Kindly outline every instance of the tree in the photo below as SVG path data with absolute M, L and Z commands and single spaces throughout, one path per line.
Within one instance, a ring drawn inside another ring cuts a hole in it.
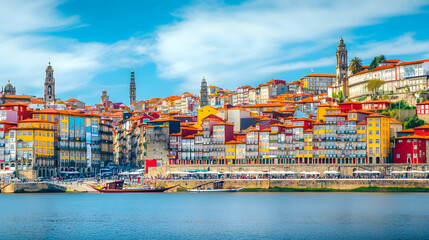
M 386 59 L 384 55 L 381 55 L 377 57 L 377 67 L 378 65 L 378 64 L 386 61 Z
M 374 57 L 370 64 L 368 68 L 368 70 L 371 70 L 377 67 L 378 63 L 377 65 L 377 57 Z
M 371 70 L 379 66 L 380 65 L 378 64 L 386 61 L 386 57 L 383 55 L 381 55 L 377 57 L 374 57 L 370 64 L 368 68 L 368 70 Z
M 333 92 L 332 94 L 332 98 L 335 99 L 337 98 L 337 96 L 336 92 Z
M 368 91 L 371 91 L 373 96 L 377 95 L 376 94 L 376 93 L 381 86 L 385 84 L 385 81 L 378 79 L 372 79 L 374 80 L 369 80 L 369 81 L 365 87 Z
M 352 59 L 350 64 L 349 69 L 353 74 L 355 74 L 361 71 L 362 69 L 362 60 L 360 58 L 356 57 L 353 59 Z
M 405 126 L 404 124 L 405 129 L 413 128 L 424 125 L 425 123 L 425 122 L 417 117 L 417 115 L 413 116 L 415 117 L 409 119 L 409 120 L 405 122 Z
M 337 99 L 338 97 L 338 102 L 341 103 L 343 99 L 343 92 L 341 91 L 338 92 L 338 96 Z
M 419 96 L 422 100 L 422 102 L 429 99 L 429 92 L 425 90 L 424 90 L 420 92 Z

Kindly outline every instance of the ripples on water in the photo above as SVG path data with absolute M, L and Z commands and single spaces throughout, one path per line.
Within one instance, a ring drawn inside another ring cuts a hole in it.
M 148 194 L 115 194 L 0 194 L 0 239 L 183 239 L 364 239 L 418 239 L 429 238 L 429 194 L 420 193 L 408 194 L 324 193 L 246 193 L 226 194 L 154 193 Z

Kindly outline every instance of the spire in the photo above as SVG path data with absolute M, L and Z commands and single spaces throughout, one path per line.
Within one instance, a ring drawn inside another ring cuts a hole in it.
M 47 102 L 54 102 L 55 100 L 55 79 L 53 75 L 54 70 L 53 69 L 49 60 L 45 73 L 46 71 L 45 78 L 45 82 L 44 86 L 45 86 L 44 96 L 44 100 Z
M 207 82 L 204 76 L 201 82 L 200 97 L 200 108 L 204 107 L 204 106 L 208 105 L 208 95 Z
M 129 104 L 130 106 L 134 104 L 136 101 L 136 87 L 134 71 L 133 69 L 131 72 L 130 84 L 129 91 Z

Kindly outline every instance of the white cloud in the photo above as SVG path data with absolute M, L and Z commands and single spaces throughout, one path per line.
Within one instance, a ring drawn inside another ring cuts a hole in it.
M 209 82 L 226 88 L 234 88 L 240 85 L 273 77 L 284 76 L 287 71 L 333 66 L 335 61 L 334 53 L 338 39 L 343 33 L 353 28 L 378 23 L 389 17 L 418 12 L 424 1 L 375 1 L 365 0 L 358 3 L 347 1 L 310 1 L 254 0 L 231 6 L 215 1 L 194 6 L 186 7 L 175 13 L 178 20 L 170 24 L 160 27 L 155 33 L 141 37 L 135 37 L 109 44 L 98 42 L 81 42 L 77 39 L 57 37 L 50 32 L 87 26 L 76 16 L 64 16 L 57 8 L 63 1 L 47 0 L 32 1 L 14 0 L 0 0 L 0 85 L 4 85 L 9 78 L 17 87 L 18 93 L 34 94 L 40 96 L 43 92 L 44 70 L 49 59 L 53 62 L 57 84 L 57 96 L 73 93 L 83 98 L 90 98 L 92 92 L 103 83 L 95 83 L 91 80 L 98 74 L 116 69 L 142 65 L 148 61 L 153 61 L 157 66 L 160 77 L 180 82 L 178 92 L 189 91 L 198 91 L 201 79 L 204 75 Z M 362 57 L 368 57 L 380 54 L 393 55 L 409 53 L 427 52 L 428 43 L 424 41 L 416 41 L 409 33 L 391 41 L 371 43 L 352 50 Z M 332 57 L 326 57 L 326 54 L 312 54 L 325 51 L 332 47 Z
M 0 60 L 0 85 L 4 85 L 9 78 L 17 88 L 18 93 L 23 93 L 42 96 L 45 71 L 48 61 L 52 61 L 56 83 L 56 92 L 58 97 L 68 92 L 81 93 L 76 90 L 84 90 L 90 86 L 92 79 L 99 73 L 122 67 L 128 68 L 142 64 L 144 59 L 142 55 L 146 51 L 143 40 L 132 38 L 112 44 L 108 44 L 97 42 L 81 42 L 76 39 L 56 37 L 48 34 L 49 32 L 85 26 L 85 24 L 81 24 L 78 16 L 67 17 L 60 14 L 57 8 L 61 1 L 48 0 L 34 1 L 24 1 L 18 0 L 14 1 L 0 0 L 0 52 L 2 56 Z
M 333 65 L 335 60 L 334 53 L 336 45 L 330 41 L 333 48 L 332 58 L 311 58 L 311 52 L 305 49 L 310 47 L 316 51 L 326 47 L 326 40 L 338 39 L 345 30 L 361 26 L 375 24 L 388 17 L 408 14 L 418 12 L 424 1 L 375 1 L 365 0 L 358 3 L 351 1 L 292 1 L 274 0 L 266 1 L 258 0 L 243 3 L 239 5 L 229 6 L 212 3 L 186 8 L 176 14 L 181 20 L 166 26 L 161 27 L 157 33 L 151 56 L 158 65 L 160 75 L 166 78 L 184 80 L 181 91 L 187 89 L 197 90 L 202 76 L 206 76 L 209 82 L 231 88 L 254 80 L 266 78 L 281 72 L 300 69 Z M 304 58 L 296 49 L 301 48 L 308 57 Z
M 416 40 L 413 33 L 406 33 L 396 38 L 384 41 L 372 42 L 364 44 L 358 46 L 350 52 L 349 56 L 357 56 L 363 59 L 371 59 L 376 56 L 383 54 L 388 58 L 396 58 L 402 55 L 423 54 L 429 54 L 429 40 Z

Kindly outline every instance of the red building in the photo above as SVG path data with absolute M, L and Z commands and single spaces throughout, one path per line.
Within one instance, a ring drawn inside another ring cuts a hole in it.
M 416 109 L 416 114 L 419 115 L 427 115 L 425 114 L 429 115 L 429 100 L 427 100 L 421 103 L 418 103 Z
M 32 110 L 28 108 L 29 103 L 24 103 L 18 102 L 14 103 L 8 102 L 10 103 L 7 103 L 0 105 L 0 109 L 17 111 L 18 121 L 23 120 L 30 118 L 32 118 Z
M 414 131 L 415 135 L 424 136 L 429 136 L 429 125 L 425 125 L 421 126 L 414 128 Z
M 363 103 L 359 102 L 346 101 L 346 102 L 338 104 L 340 108 L 342 113 L 346 113 L 350 111 L 351 110 L 358 110 L 362 109 L 362 104 Z
M 391 103 L 391 101 L 383 100 L 371 100 L 362 103 L 362 109 L 367 110 L 380 110 L 387 109 Z
M 406 136 L 396 138 L 396 144 L 394 150 L 394 156 L 393 156 L 395 164 L 424 164 L 429 162 L 427 160 L 428 156 L 427 154 L 429 146 L 429 137 L 425 136 L 412 135 Z

